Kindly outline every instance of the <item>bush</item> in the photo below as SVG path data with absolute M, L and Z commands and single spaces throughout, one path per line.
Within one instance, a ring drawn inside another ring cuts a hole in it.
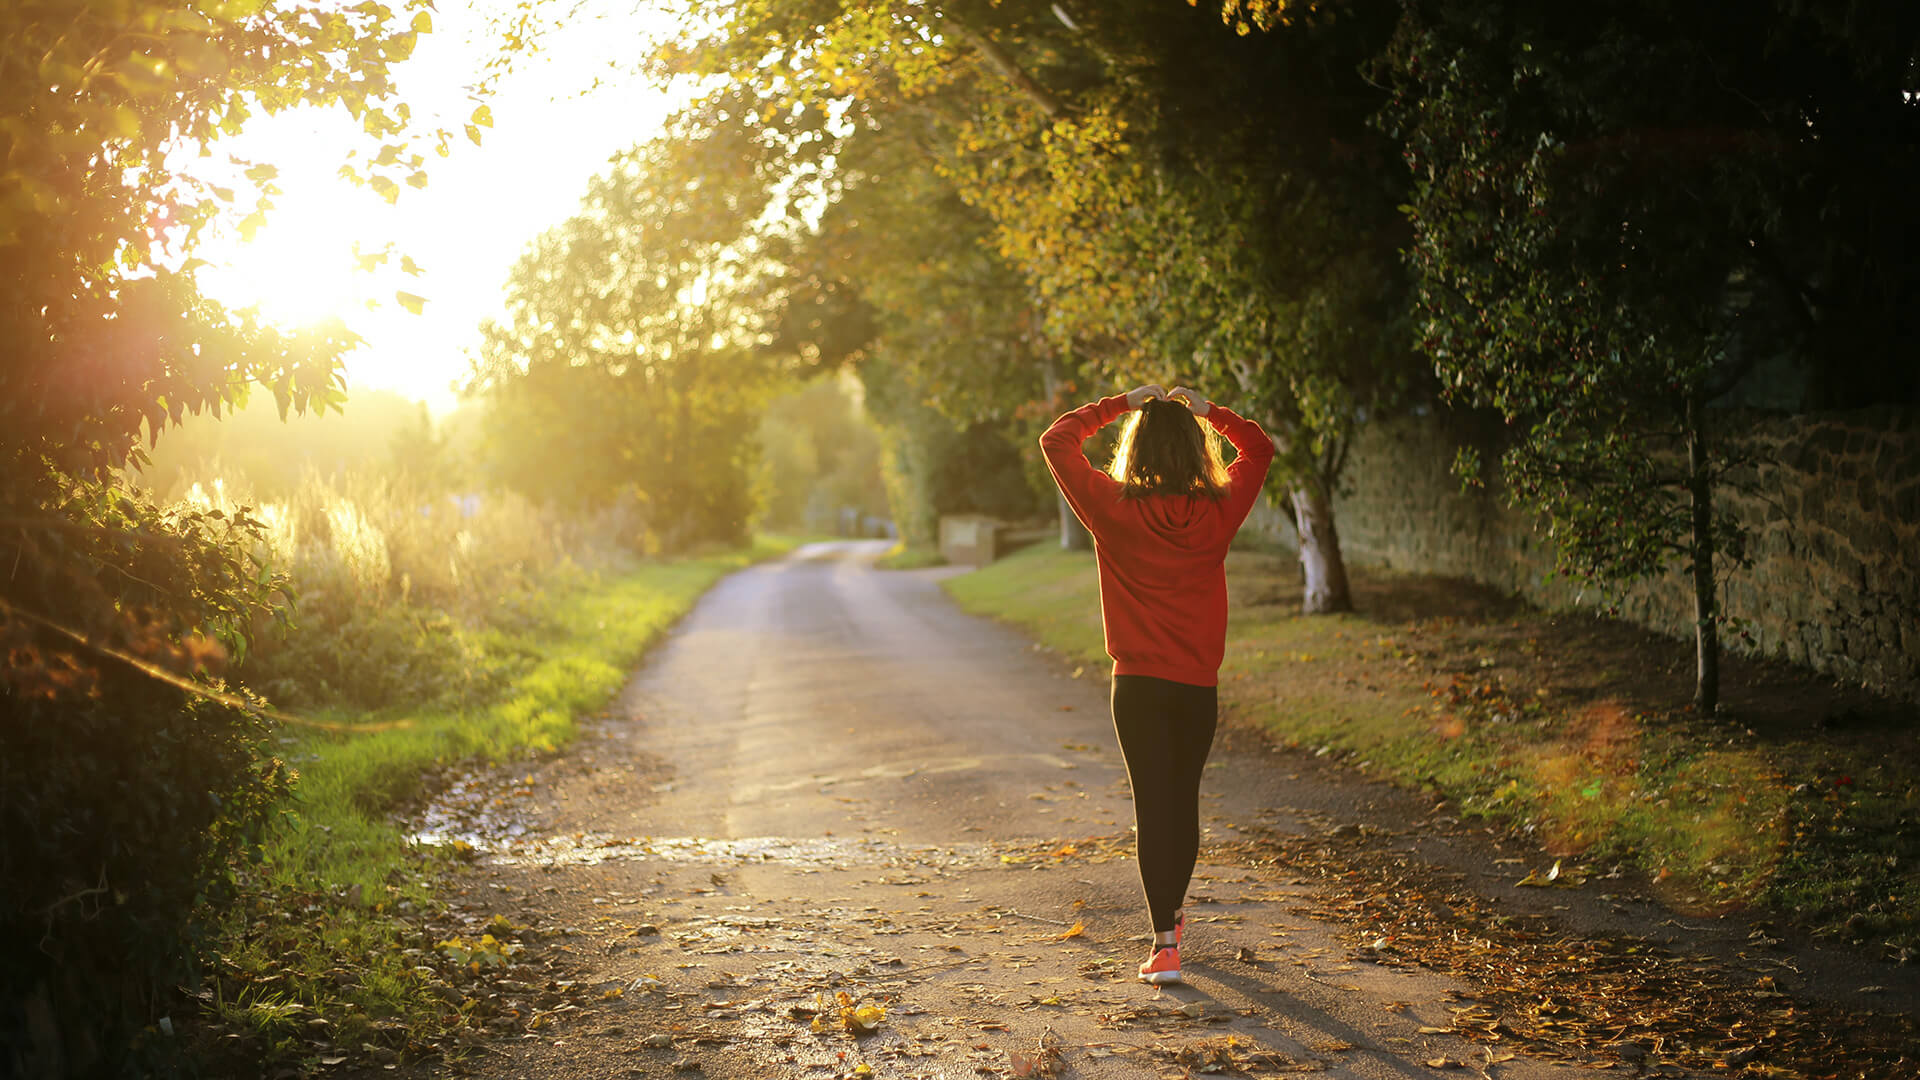
M 194 904 L 224 889 L 229 858 L 259 836 L 271 804 L 288 790 L 288 770 L 259 749 L 266 725 L 247 710 L 194 693 L 196 679 L 218 694 L 217 674 L 230 652 L 244 652 L 244 626 L 261 615 L 277 580 L 243 556 L 261 536 L 259 524 L 244 516 L 206 510 L 164 511 L 110 484 L 69 482 L 6 542 L 14 568 L 0 622 L 6 658 L 0 703 L 0 895 L 0 1072 L 31 1077 L 145 1071 L 135 1033 L 156 1019 L 165 990 L 191 979 Z
M 281 706 L 304 709 L 322 707 L 370 711 L 399 707 L 457 707 L 488 699 L 532 660 L 499 629 L 530 629 L 543 617 L 535 599 L 541 582 L 620 560 L 615 519 L 566 526 L 514 494 L 430 495 L 404 477 L 355 472 L 329 478 L 310 473 L 286 500 L 268 503 L 255 511 L 269 528 L 258 556 L 289 574 L 289 616 L 285 626 L 262 635 L 238 671 L 243 680 Z M 244 477 L 205 477 L 188 485 L 184 498 L 189 504 L 235 512 L 247 485 Z

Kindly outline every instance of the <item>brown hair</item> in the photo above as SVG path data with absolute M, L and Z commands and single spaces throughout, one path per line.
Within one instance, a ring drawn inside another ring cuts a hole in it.
M 1123 484 L 1122 496 L 1135 498 L 1151 495 L 1197 495 L 1217 499 L 1225 497 L 1227 481 L 1218 432 L 1198 420 L 1188 406 L 1171 400 L 1151 399 L 1131 414 L 1124 423 L 1108 473 Z

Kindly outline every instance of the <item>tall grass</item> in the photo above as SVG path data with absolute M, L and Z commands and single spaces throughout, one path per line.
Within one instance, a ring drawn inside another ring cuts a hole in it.
M 586 522 L 565 520 L 511 493 L 437 494 L 401 475 L 366 470 L 326 476 L 311 472 L 282 499 L 253 500 L 244 477 L 214 474 L 186 479 L 181 501 L 231 512 L 247 505 L 269 527 L 257 558 L 291 577 L 285 624 L 255 627 L 252 643 L 237 672 L 240 679 L 286 708 L 305 709 L 335 707 L 374 712 L 395 707 L 456 706 L 485 700 L 523 670 L 530 659 L 507 632 L 536 629 L 542 615 L 538 599 L 545 591 L 637 565 L 620 542 L 633 524 L 612 513 Z

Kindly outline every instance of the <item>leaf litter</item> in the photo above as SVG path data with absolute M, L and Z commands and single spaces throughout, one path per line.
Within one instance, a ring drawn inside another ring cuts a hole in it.
M 1920 1061 L 1920 1021 L 1900 1013 L 1849 1010 L 1795 1000 L 1768 978 L 1752 982 L 1710 958 L 1681 955 L 1645 939 L 1580 937 L 1522 923 L 1490 901 L 1437 875 L 1421 876 L 1403 855 L 1368 846 L 1362 836 L 1302 835 L 1244 826 L 1242 839 L 1208 845 L 1203 860 L 1249 866 L 1278 866 L 1313 875 L 1320 889 L 1302 896 L 1300 914 L 1346 924 L 1357 956 L 1381 964 L 1413 964 L 1466 979 L 1481 992 L 1461 999 L 1450 1027 L 1435 1029 L 1482 1044 L 1497 1061 L 1497 1046 L 1523 1047 L 1533 1057 L 1568 1059 L 1583 1054 L 1647 1069 L 1677 1067 L 1783 1080 L 1911 1080 Z M 1580 879 L 1557 864 L 1518 883 L 1569 888 Z

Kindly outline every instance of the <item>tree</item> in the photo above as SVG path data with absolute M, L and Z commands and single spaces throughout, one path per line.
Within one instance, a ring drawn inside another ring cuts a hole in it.
M 1542 514 L 1564 570 L 1605 584 L 1647 579 L 1679 561 L 1690 579 L 1695 613 L 1697 707 L 1710 713 L 1718 702 L 1718 583 L 1744 560 L 1744 534 L 1713 498 L 1743 454 L 1713 410 L 1760 360 L 1783 354 L 1812 371 L 1810 398 L 1829 397 L 1838 381 L 1819 372 L 1840 365 L 1866 385 L 1887 386 L 1883 357 L 1911 338 L 1920 271 L 1911 251 L 1894 252 L 1862 220 L 1855 194 L 1903 185 L 1920 159 L 1913 126 L 1891 104 L 1916 90 L 1912 60 L 1920 19 L 1909 6 L 1862 5 L 1859 25 L 1892 29 L 1896 45 L 1836 38 L 1823 19 L 1786 4 L 1758 16 L 1746 5 L 1542 7 L 1491 0 L 1443 1 L 1412 6 L 1384 66 L 1397 90 L 1383 123 L 1405 143 L 1416 182 L 1408 210 L 1421 342 L 1453 399 L 1499 410 L 1517 432 L 1501 463 L 1512 499 Z M 1898 235 L 1920 224 L 1920 211 L 1904 198 L 1874 203 Z M 1869 167 L 1862 140 L 1881 139 L 1880 161 Z M 1868 352 L 1833 359 L 1836 341 Z
M 683 116 L 681 127 L 617 157 L 591 184 L 579 214 L 548 232 L 518 261 L 508 283 L 506 318 L 487 323 L 471 389 L 486 396 L 491 409 L 491 462 L 502 481 L 530 495 L 586 510 L 635 499 L 647 518 L 645 547 L 677 551 L 700 541 L 740 541 L 752 516 L 751 473 L 759 454 L 752 443 L 752 419 L 776 372 L 770 299 L 762 294 L 778 235 L 753 230 L 772 195 L 753 175 L 754 150 L 712 114 L 724 111 L 710 102 L 711 112 Z
M 843 510 L 865 517 L 884 518 L 888 511 L 886 491 L 880 469 L 880 436 L 863 406 L 859 383 L 850 372 L 808 380 L 771 401 L 759 424 L 759 441 L 763 453 L 762 486 L 767 493 L 762 521 L 775 527 L 815 532 L 837 531 Z
M 1008 483 L 1001 467 L 1030 449 L 1071 385 L 1063 371 L 1068 363 L 1044 336 L 1026 284 L 988 245 L 992 225 L 941 177 L 908 123 L 883 126 L 862 120 L 837 141 L 830 195 L 816 228 L 795 253 L 802 281 L 830 278 L 869 311 L 870 334 L 857 363 L 887 437 L 894 497 L 914 543 L 931 544 L 938 514 L 974 511 L 1025 518 L 1036 508 L 1030 484 Z M 1091 539 L 1056 491 L 1053 495 L 1063 548 L 1086 549 Z M 963 491 L 961 461 L 981 467 L 974 497 Z
M 258 751 L 265 724 L 244 695 L 220 688 L 218 673 L 273 604 L 280 580 L 247 555 L 260 530 L 248 516 L 160 510 L 116 473 L 142 459 L 141 443 L 190 413 L 227 410 L 264 384 L 285 412 L 340 403 L 339 357 L 354 341 L 342 325 L 284 334 L 199 295 L 192 272 L 195 240 L 236 195 L 175 172 L 169 162 L 238 128 L 248 115 L 303 104 L 345 106 L 383 150 L 367 182 L 395 191 L 419 169 L 387 71 L 431 25 L 422 4 L 401 15 L 378 3 L 339 9 L 264 0 L 219 4 L 174 0 L 20 0 L 0 13 L 0 354 L 0 555 L 11 568 L 0 588 L 0 878 L 10 883 L 0 903 L 0 1071 L 76 1074 L 131 1071 L 128 1036 L 149 1018 L 143 1003 L 188 975 L 190 914 L 287 785 L 287 770 Z M 270 210 L 272 168 L 255 164 L 246 174 L 261 195 L 254 214 Z M 30 1000 L 66 1030 L 24 1024 Z

